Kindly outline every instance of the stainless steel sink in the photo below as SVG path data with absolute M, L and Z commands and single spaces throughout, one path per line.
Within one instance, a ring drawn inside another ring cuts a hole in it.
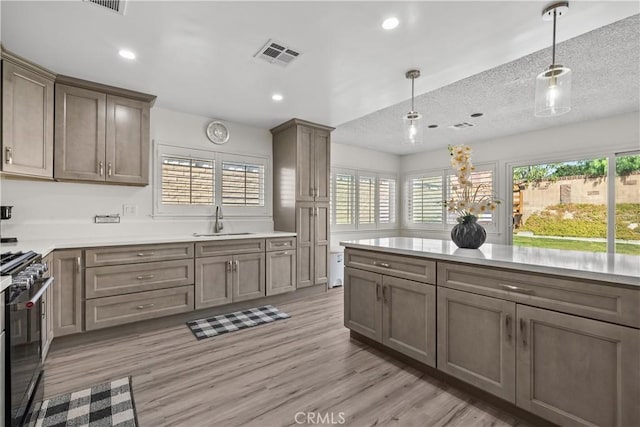
M 256 233 L 246 232 L 239 232 L 237 233 L 193 233 L 194 238 L 195 237 L 212 237 L 229 236 L 250 235 Z

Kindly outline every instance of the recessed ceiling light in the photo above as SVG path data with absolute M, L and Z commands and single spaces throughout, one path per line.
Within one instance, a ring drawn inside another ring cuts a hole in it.
M 474 113 L 469 116 L 475 118 L 483 116 L 483 113 Z
M 119 55 L 124 58 L 127 59 L 132 60 L 136 58 L 136 54 L 131 51 L 126 49 L 123 49 L 119 50 Z
M 283 95 L 277 93 L 272 95 L 272 100 L 275 101 L 282 101 L 283 99 Z
M 427 126 L 429 127 L 427 128 L 433 129 L 438 127 L 438 125 L 436 124 L 432 124 Z
M 390 17 L 386 19 L 385 19 L 382 24 L 382 28 L 386 30 L 391 30 L 395 28 L 399 25 L 399 21 L 398 18 L 394 17 Z

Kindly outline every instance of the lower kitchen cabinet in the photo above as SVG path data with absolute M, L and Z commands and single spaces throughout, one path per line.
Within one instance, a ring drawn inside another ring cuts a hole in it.
M 495 298 L 439 287 L 437 291 L 437 307 L 438 311 L 437 368 L 442 371 L 511 402 L 515 403 L 515 385 L 516 366 L 515 335 L 516 303 Z
M 196 268 L 195 275 L 195 308 L 198 309 L 232 303 L 232 270 L 233 256 L 218 256 L 216 257 L 196 258 L 195 263 Z
M 382 311 L 380 306 L 382 279 L 382 275 L 347 267 L 344 270 L 344 323 L 346 327 L 364 336 L 377 341 L 382 341 Z
M 84 309 L 83 300 L 82 250 L 78 249 L 72 250 L 55 250 L 53 257 L 53 264 L 51 270 L 51 275 L 56 278 L 53 287 L 53 332 L 56 337 L 82 332 L 83 328 Z
M 383 276 L 382 301 L 382 343 L 387 346 L 431 366 L 436 367 L 436 286 L 388 276 Z
M 237 255 L 199 258 L 196 259 L 195 291 L 196 295 L 195 302 L 196 309 L 216 306 L 263 297 L 265 296 L 265 253 L 250 253 Z
M 119 325 L 193 311 L 194 303 L 194 287 L 191 285 L 172 288 L 92 299 L 85 302 L 87 315 L 86 320 L 86 327 L 87 331 Z
M 296 289 L 296 250 L 288 250 L 279 252 L 266 252 L 266 296 L 293 291 Z
M 640 414 L 640 330 L 518 304 L 517 309 L 518 323 L 517 372 L 517 405 L 535 414 L 564 426 L 617 426 L 621 427 L 638 425 Z
M 54 337 L 53 328 L 53 286 L 55 286 L 55 281 L 54 284 L 47 289 L 41 299 L 42 309 L 41 341 L 42 345 L 41 349 L 42 359 L 44 361 L 47 355 L 52 341 Z
M 346 267 L 344 276 L 345 280 L 345 326 L 362 335 L 380 342 L 389 347 L 431 366 L 436 365 L 436 290 L 435 286 Z
M 233 285 L 232 298 L 233 302 L 237 302 L 259 298 L 265 296 L 265 253 L 249 253 L 251 254 L 233 255 L 232 281 Z

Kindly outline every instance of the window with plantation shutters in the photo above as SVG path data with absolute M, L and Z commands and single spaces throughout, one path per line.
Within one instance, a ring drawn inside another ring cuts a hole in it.
M 493 170 L 482 170 L 482 171 L 471 172 L 471 180 L 475 188 L 477 188 L 477 193 L 476 197 L 478 200 L 484 197 L 489 197 L 494 194 L 493 183 Z M 458 184 L 457 176 L 452 174 L 447 177 L 448 183 L 448 193 L 447 200 L 457 196 L 460 193 L 461 189 Z M 491 223 L 493 220 L 493 212 L 477 213 L 478 222 L 485 223 Z M 451 212 L 447 212 L 447 224 L 456 224 L 459 215 Z
M 161 195 L 162 204 L 167 205 L 212 205 L 214 200 L 214 163 L 210 160 L 202 160 L 169 156 L 163 156 L 161 164 L 161 174 L 162 190 Z
M 242 207 L 263 207 L 265 203 L 264 196 L 264 166 L 260 164 L 253 164 L 241 162 L 222 161 L 221 192 L 223 206 Z
M 442 175 L 430 176 L 418 176 L 410 177 L 407 183 L 408 217 L 409 223 L 418 224 L 442 224 L 443 220 L 443 207 L 442 203 L 444 195 L 443 190 L 443 179 Z
M 391 178 L 386 178 L 380 177 L 378 183 L 378 224 L 394 224 L 396 221 L 396 180 Z
M 351 174 L 346 172 L 337 172 L 333 174 L 332 181 L 333 196 L 331 202 L 333 213 L 334 224 L 340 226 L 353 226 L 355 223 L 355 189 L 356 185 L 355 174 Z
M 375 225 L 376 221 L 376 217 L 375 213 L 376 209 L 376 199 L 375 195 L 376 179 L 375 177 L 361 175 L 358 179 L 358 225 Z

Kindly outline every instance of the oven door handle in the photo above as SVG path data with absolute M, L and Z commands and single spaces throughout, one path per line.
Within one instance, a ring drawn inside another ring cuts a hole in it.
M 33 298 L 25 303 L 25 307 L 29 309 L 33 307 L 46 291 L 48 287 L 52 285 L 55 279 L 54 277 L 51 277 L 47 279 L 47 280 L 41 288 L 33 297 Z

